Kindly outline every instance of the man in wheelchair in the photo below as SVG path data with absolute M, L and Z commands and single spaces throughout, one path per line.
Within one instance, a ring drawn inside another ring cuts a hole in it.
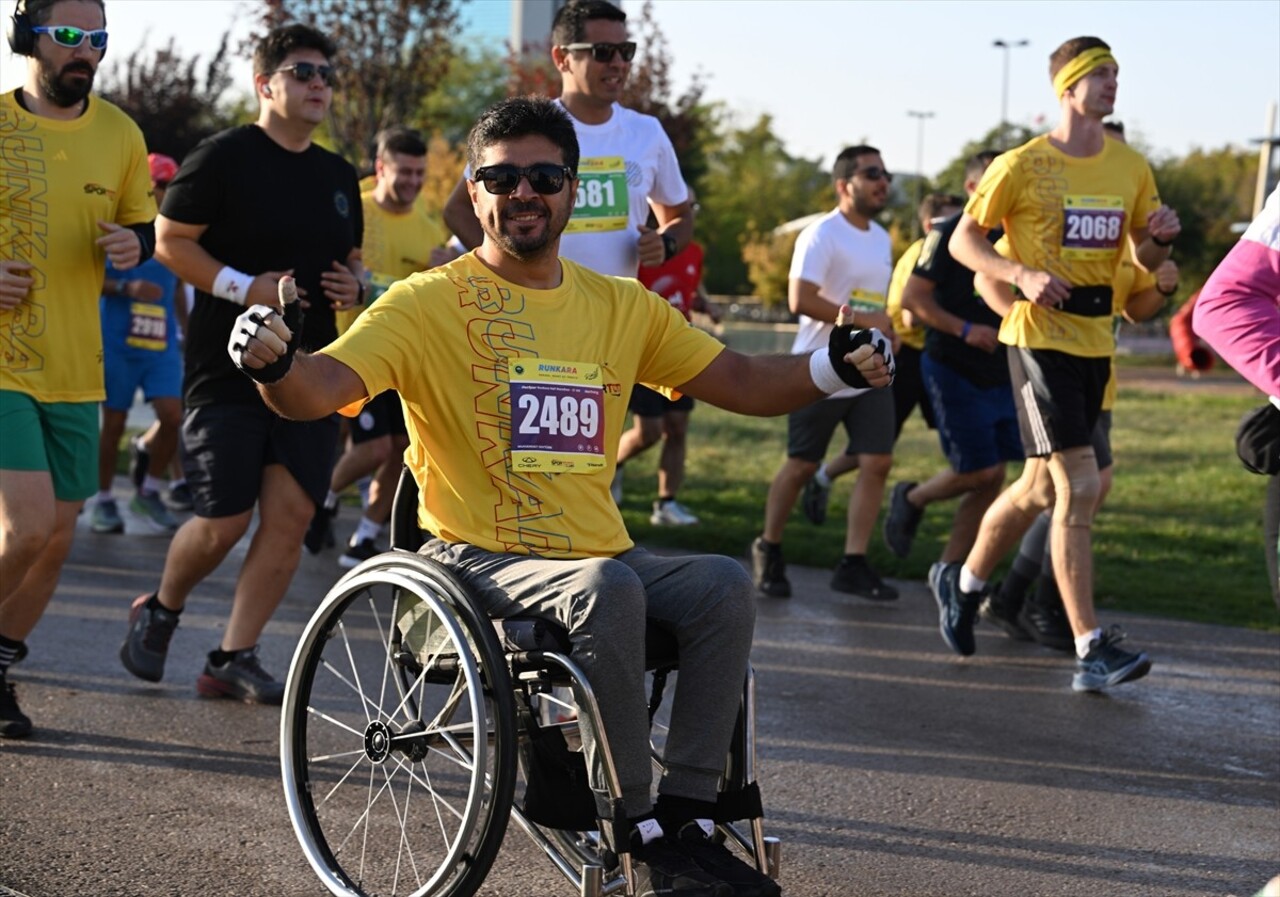
M 573 124 L 557 104 L 537 97 L 501 101 L 483 113 L 469 135 L 470 198 L 485 235 L 481 247 L 450 264 L 400 280 L 340 338 L 316 354 L 295 352 L 291 279 L 281 281 L 281 307 L 254 306 L 241 316 L 228 347 L 233 359 L 280 415 L 306 421 L 334 412 L 355 413 L 367 398 L 394 388 L 402 398 L 411 441 L 405 460 L 420 489 L 419 525 L 431 535 L 419 552 L 447 564 L 493 617 L 534 614 L 550 618 L 567 630 L 575 659 L 595 692 L 621 786 L 639 895 L 780 895 L 777 884 L 710 838 L 718 782 L 736 719 L 753 634 L 755 589 L 738 561 L 720 556 L 659 557 L 633 545 L 609 490 L 631 389 L 640 382 L 746 414 L 779 415 L 848 386 L 880 389 L 892 381 L 893 359 L 883 334 L 837 326 L 830 347 L 809 356 L 742 356 L 689 325 L 678 311 L 631 279 L 602 276 L 558 256 L 558 244 L 579 197 L 579 152 Z M 677 640 L 681 675 L 672 707 L 661 780 L 653 799 L 643 648 L 646 619 L 669 631 Z M 590 719 L 583 718 L 583 744 L 601 818 L 611 818 Z

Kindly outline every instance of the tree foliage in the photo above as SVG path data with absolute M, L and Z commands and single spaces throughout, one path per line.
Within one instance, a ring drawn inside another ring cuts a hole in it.
M 180 160 L 204 138 L 235 123 L 235 111 L 222 106 L 222 98 L 232 82 L 227 67 L 229 32 L 224 34 L 215 54 L 203 66 L 199 57 L 183 58 L 173 38 L 163 47 L 150 52 L 144 43 L 120 63 L 111 63 L 102 73 L 102 96 L 122 109 L 138 124 L 143 133 L 149 151 L 162 153 Z
M 452 55 L 458 15 L 454 0 L 367 0 L 355 4 L 342 0 L 262 0 L 259 32 L 251 38 L 256 41 L 266 30 L 296 21 L 310 25 L 325 33 L 337 46 L 336 64 L 342 68 L 342 82 L 335 92 L 330 114 L 329 134 L 335 150 L 362 169 L 370 164 L 373 140 L 379 129 L 415 121 L 423 101 L 446 74 Z

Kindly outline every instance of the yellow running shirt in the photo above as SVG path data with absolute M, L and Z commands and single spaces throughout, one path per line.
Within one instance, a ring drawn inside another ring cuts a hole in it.
M 25 300 L 12 309 L 0 310 L 0 389 L 24 393 L 42 402 L 96 402 L 105 398 L 99 299 L 104 279 L 106 255 L 94 242 L 105 234 L 98 221 L 127 225 L 146 223 L 156 217 L 145 144 L 138 126 L 115 106 L 91 94 L 84 114 L 68 122 L 32 115 L 20 106 L 13 91 L 0 95 L 0 258 L 29 261 L 34 282 Z
M 690 325 L 679 311 L 632 279 L 603 276 L 562 257 L 563 281 L 555 290 L 531 290 L 500 279 L 471 253 L 449 264 L 397 282 L 324 352 L 350 367 L 361 378 L 370 397 L 392 387 L 400 393 L 411 443 L 405 457 L 423 496 L 418 519 L 423 528 L 451 542 L 467 542 L 489 550 L 564 559 L 615 555 L 633 546 L 609 489 L 632 386 L 639 381 L 666 393 L 700 374 L 724 346 Z
M 1110 286 L 1131 232 L 1145 228 L 1148 215 L 1161 205 L 1150 167 L 1142 156 L 1120 141 L 1106 140 L 1102 152 L 1087 158 L 1068 157 L 1043 135 L 994 159 L 965 209 L 983 228 L 1004 225 L 1005 239 L 996 249 L 1026 266 L 1058 276 L 1073 287 Z M 1115 350 L 1110 316 L 1086 317 L 1018 300 L 1002 323 L 999 339 L 1009 345 L 1056 350 L 1083 357 L 1108 357 Z
M 905 286 L 919 259 L 924 242 L 923 238 L 915 241 L 906 249 L 894 267 L 888 290 L 886 310 L 890 317 L 895 331 L 901 339 L 902 344 L 922 351 L 924 347 L 925 331 L 922 326 L 907 327 L 903 319 L 902 296 Z
M 1113 283 L 1113 320 L 1115 329 L 1118 330 L 1119 316 L 1123 314 L 1128 297 L 1156 286 L 1155 276 L 1135 264 L 1131 248 L 1126 247 L 1121 263 L 1117 266 Z M 1103 411 L 1113 410 L 1115 404 L 1117 391 L 1117 370 L 1113 359 L 1110 376 L 1104 394 L 1101 407 Z

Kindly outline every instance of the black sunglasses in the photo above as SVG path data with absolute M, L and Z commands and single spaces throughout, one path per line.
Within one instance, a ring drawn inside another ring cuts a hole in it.
M 590 50 L 593 60 L 599 63 L 606 64 L 613 60 L 615 52 L 620 55 L 624 62 L 631 62 L 637 50 L 637 43 L 629 41 L 618 43 L 599 42 L 595 43 L 575 43 L 561 46 L 562 50 L 577 51 Z
M 304 83 L 310 83 L 317 74 L 322 78 L 327 87 L 335 87 L 338 80 L 337 71 L 334 66 L 323 64 L 318 65 L 310 62 L 299 62 L 277 69 L 272 73 L 288 72 L 298 81 Z
M 574 176 L 573 170 L 567 166 L 548 163 L 537 163 L 527 167 L 520 167 L 510 164 L 501 164 L 477 168 L 472 179 L 476 183 L 483 183 L 488 193 L 495 195 L 508 195 L 517 189 L 521 178 L 527 179 L 531 188 L 538 194 L 551 195 L 561 192 L 566 179 Z
M 874 166 L 856 170 L 854 174 L 859 175 L 866 179 L 875 181 L 883 178 L 887 183 L 892 183 L 893 179 L 893 175 L 888 171 L 879 167 Z

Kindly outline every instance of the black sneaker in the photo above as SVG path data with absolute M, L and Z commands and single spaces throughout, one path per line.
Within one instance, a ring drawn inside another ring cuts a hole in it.
M 1113 626 L 1094 640 L 1087 655 L 1077 660 L 1077 671 L 1073 677 L 1072 688 L 1076 691 L 1100 692 L 1112 686 L 1137 679 L 1147 674 L 1151 667 L 1151 662 L 1145 652 L 1128 652 L 1116 646 L 1126 636 L 1119 627 Z
M 333 520 L 337 513 L 337 507 L 331 509 L 322 505 L 317 507 L 304 538 L 304 546 L 311 555 L 318 555 L 323 549 L 335 547 L 336 543 L 333 527 Z
M 134 436 L 130 441 L 130 453 L 131 457 L 130 468 L 130 477 L 136 489 L 141 490 L 149 470 L 150 458 L 149 453 L 142 442 L 140 436 Z
M 638 833 L 632 833 L 631 848 L 637 897 L 736 897 L 733 887 L 707 873 L 682 850 L 675 841 L 666 836 L 657 838 L 644 845 Z
M 230 660 L 221 666 L 215 665 L 211 660 L 207 660 L 203 673 L 198 677 L 196 687 L 201 696 L 214 698 L 221 697 L 230 698 L 250 703 L 281 705 L 283 697 L 284 684 L 276 680 L 262 668 L 257 656 L 258 646 L 234 652 Z
M 828 504 L 832 489 L 831 485 L 824 487 L 819 484 L 815 475 L 806 483 L 803 490 L 801 500 L 801 506 L 804 516 L 812 523 L 816 525 L 822 525 L 826 519 Z
M 181 511 L 189 511 L 193 509 L 193 497 L 189 485 L 185 481 L 172 485 L 168 493 L 167 500 L 169 504 L 173 509 Z
M 0 738 L 11 738 L 15 739 L 28 737 L 32 731 L 32 725 L 30 720 L 19 708 L 16 698 L 15 686 L 8 682 L 6 674 L 0 674 Z
M 1051 649 L 1074 654 L 1075 650 L 1074 635 L 1056 584 L 1052 578 L 1042 576 L 1032 594 L 1026 598 L 1018 616 L 1018 622 L 1027 634 L 1036 642 Z
M 730 886 L 733 897 L 780 897 L 781 889 L 778 883 L 732 853 L 727 847 L 712 840 L 696 821 L 689 821 L 681 828 L 673 840 L 681 851 L 705 872 Z
M 975 617 L 982 597 L 980 593 L 967 593 L 960 590 L 958 580 L 962 564 L 950 563 L 945 566 L 933 581 L 931 590 L 939 607 L 939 627 L 944 640 L 957 653 L 967 657 L 974 654 L 976 649 L 973 631 Z
M 171 638 L 179 623 L 179 617 L 156 602 L 154 606 L 149 606 L 154 595 L 141 595 L 133 603 L 129 618 L 129 630 L 118 654 L 124 667 L 135 676 L 156 683 L 162 679 L 167 652 Z
M 844 557 L 835 569 L 829 585 L 833 590 L 854 595 L 871 601 L 891 601 L 898 599 L 898 592 L 896 588 L 882 581 L 878 574 L 872 569 L 865 559 L 854 560 Z
M 1002 596 L 998 585 L 991 590 L 991 594 L 982 601 L 979 607 L 979 615 L 981 619 L 1001 629 L 1011 638 L 1021 641 L 1030 641 L 1031 637 L 1023 628 L 1019 621 L 1019 609 Z
M 768 544 L 762 537 L 758 537 L 751 545 L 751 553 L 753 578 L 756 588 L 764 595 L 777 598 L 791 598 L 791 587 L 785 572 L 786 566 L 781 545 Z
M 896 557 L 904 558 L 909 555 L 919 524 L 923 516 L 923 510 L 911 504 L 907 499 L 908 492 L 916 486 L 916 482 L 903 482 L 895 485 L 891 494 L 888 511 L 883 522 L 883 537 L 886 545 Z
M 339 565 L 345 569 L 350 569 L 383 552 L 372 539 L 364 539 L 353 544 L 349 543 L 347 548 L 338 560 Z

